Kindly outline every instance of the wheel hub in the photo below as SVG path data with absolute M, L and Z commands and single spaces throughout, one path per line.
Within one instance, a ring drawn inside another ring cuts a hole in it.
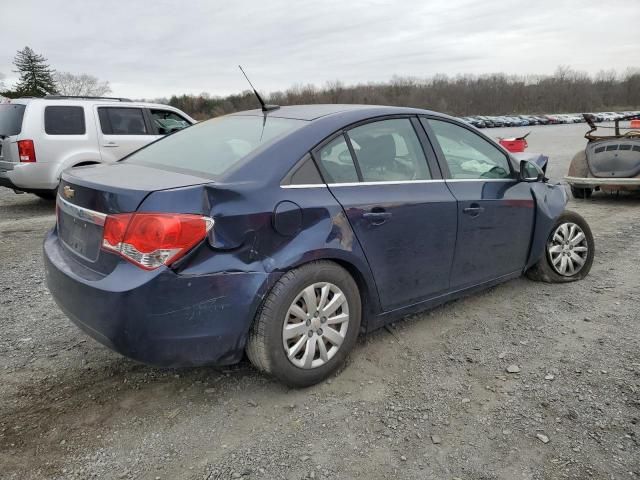
M 577 274 L 583 267 L 588 257 L 588 245 L 585 234 L 579 225 L 571 222 L 567 222 L 559 225 L 553 232 L 547 245 L 547 254 L 552 268 L 559 274 L 563 276 L 572 276 Z
M 337 352 L 341 346 L 347 332 L 349 321 L 349 307 L 346 297 L 339 287 L 331 283 L 323 282 L 310 285 L 297 295 L 288 310 L 283 326 L 283 344 L 287 357 L 291 363 L 300 368 L 308 369 L 320 367 L 330 360 Z

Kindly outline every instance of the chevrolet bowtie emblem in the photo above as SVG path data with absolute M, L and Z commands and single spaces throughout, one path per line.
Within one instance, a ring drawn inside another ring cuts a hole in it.
M 63 191 L 65 197 L 69 199 L 74 197 L 75 191 L 75 190 L 68 186 L 64 186 Z

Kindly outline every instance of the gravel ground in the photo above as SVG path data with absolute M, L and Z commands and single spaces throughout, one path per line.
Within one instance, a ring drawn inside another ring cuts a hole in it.
M 615 479 L 640 477 L 640 274 L 639 197 L 594 195 L 591 201 L 572 201 L 570 207 L 587 218 L 595 234 L 597 250 L 592 272 L 583 282 L 550 286 L 519 279 L 406 320 L 361 339 L 345 369 L 329 381 L 305 390 L 290 390 L 255 372 L 247 362 L 225 370 L 211 368 L 159 370 L 127 360 L 99 345 L 76 329 L 55 306 L 44 285 L 41 246 L 43 234 L 54 222 L 53 205 L 30 195 L 17 195 L 0 188 L 0 479 L 210 479 L 395 478 L 420 479 Z M 551 155 L 550 174 L 557 179 L 566 172 L 570 157 L 583 146 L 584 125 L 530 128 L 529 151 L 543 151 Z M 489 129 L 490 136 L 509 136 L 529 129 Z

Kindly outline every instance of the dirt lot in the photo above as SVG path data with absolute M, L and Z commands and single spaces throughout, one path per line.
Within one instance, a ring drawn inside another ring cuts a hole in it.
M 228 369 L 159 370 L 129 361 L 97 344 L 75 328 L 56 307 L 44 286 L 41 244 L 44 233 L 54 223 L 53 205 L 29 195 L 16 195 L 4 188 L 0 193 L 0 477 L 8 479 L 83 478 L 190 479 L 406 478 L 411 479 L 616 479 L 640 477 L 640 197 L 595 195 L 591 201 L 572 201 L 569 207 L 584 215 L 594 231 L 598 251 L 590 277 L 575 284 L 547 285 L 520 279 L 396 324 L 392 331 L 381 330 L 361 340 L 344 371 L 321 385 L 304 390 L 290 390 L 256 373 L 247 363 Z M 584 126 L 531 127 L 530 151 L 544 151 L 551 156 L 550 174 L 557 179 L 566 172 L 570 156 L 583 146 Z M 491 136 L 508 135 L 519 129 L 488 130 Z M 509 365 L 518 365 L 520 373 L 506 373 Z

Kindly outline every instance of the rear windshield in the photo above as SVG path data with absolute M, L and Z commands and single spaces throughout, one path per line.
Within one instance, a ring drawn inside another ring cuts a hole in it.
M 175 133 L 140 150 L 125 159 L 127 162 L 203 173 L 209 176 L 218 176 L 240 162 L 244 158 L 257 149 L 271 143 L 280 137 L 304 125 L 306 121 L 282 118 L 255 116 L 225 116 L 197 124 Z
M 0 104 L 0 136 L 11 136 L 18 135 L 21 131 L 24 113 L 26 106 L 21 104 Z

